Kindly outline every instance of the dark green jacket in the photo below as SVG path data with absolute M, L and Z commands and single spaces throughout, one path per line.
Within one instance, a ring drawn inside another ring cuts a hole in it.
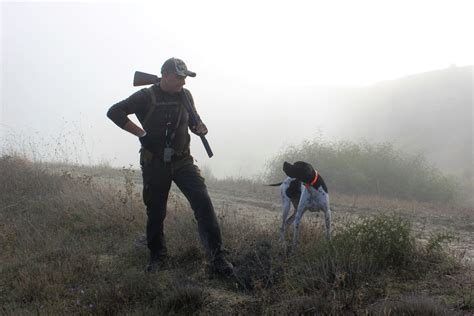
M 108 110 L 107 115 L 115 124 L 122 128 L 130 120 L 127 116 L 131 114 L 135 114 L 145 131 L 152 137 L 153 143 L 153 150 L 158 153 L 162 152 L 165 146 L 165 135 L 167 123 L 175 134 L 171 141 L 171 146 L 177 154 L 189 155 L 190 136 L 188 130 L 190 127 L 192 131 L 195 126 L 190 126 L 189 114 L 182 103 L 180 93 L 171 94 L 163 91 L 157 83 L 149 88 L 146 88 L 138 91 L 126 99 L 115 104 Z M 146 89 L 150 89 L 155 94 L 156 102 L 156 106 L 146 122 L 144 121 L 152 105 L 151 93 Z M 185 89 L 187 95 L 194 110 L 195 111 L 193 98 L 189 90 Z

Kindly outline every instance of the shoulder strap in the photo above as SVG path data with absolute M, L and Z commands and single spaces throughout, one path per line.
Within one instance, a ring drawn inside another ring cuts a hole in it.
M 201 120 L 197 112 L 193 102 L 192 99 L 191 93 L 187 90 L 183 88 L 181 93 L 181 97 L 183 105 L 190 116 L 190 121 L 192 125 L 197 125 Z
M 183 107 L 183 105 L 179 105 L 179 108 L 177 116 L 177 120 L 175 126 L 174 130 L 175 129 L 176 130 L 178 128 L 181 118 Z
M 142 125 L 145 129 L 146 125 L 147 121 L 148 121 L 156 107 L 156 96 L 152 88 L 153 87 L 150 87 L 143 90 L 147 93 L 151 100 L 150 106 L 148 111 L 143 121 Z

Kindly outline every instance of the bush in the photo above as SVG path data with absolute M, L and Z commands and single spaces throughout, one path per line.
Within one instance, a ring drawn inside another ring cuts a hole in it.
M 365 218 L 349 226 L 339 238 L 352 240 L 355 247 L 359 249 L 361 255 L 369 257 L 378 267 L 382 268 L 403 266 L 408 261 L 411 256 L 413 248 L 413 239 L 410 233 L 410 227 L 407 221 L 399 217 L 393 216 L 380 215 L 375 217 Z
M 329 241 L 323 239 L 309 243 L 303 243 L 298 255 L 293 258 L 289 274 L 289 280 L 295 280 L 295 287 L 302 289 L 304 293 L 311 293 L 317 290 L 339 288 L 349 288 L 358 286 L 370 280 L 378 274 L 388 269 L 400 269 L 407 265 L 412 257 L 414 249 L 410 226 L 399 217 L 382 215 L 364 219 L 355 222 L 351 222 Z
M 317 139 L 303 142 L 299 147 L 291 147 L 277 155 L 267 163 L 266 179 L 268 182 L 281 181 L 283 175 L 282 168 L 283 162 L 305 161 L 311 163 L 313 167 L 319 170 L 329 187 L 341 193 L 354 194 L 380 195 L 390 197 L 423 201 L 447 202 L 454 199 L 457 184 L 454 180 L 445 176 L 437 169 L 432 166 L 420 155 L 408 155 L 396 150 L 390 143 L 371 144 L 367 143 L 355 143 L 344 141 L 331 143 Z

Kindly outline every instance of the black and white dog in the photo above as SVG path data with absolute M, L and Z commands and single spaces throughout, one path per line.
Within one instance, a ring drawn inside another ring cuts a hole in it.
M 308 163 L 300 161 L 295 162 L 293 165 L 285 161 L 283 166 L 283 170 L 288 177 L 283 182 L 269 185 L 271 186 L 280 186 L 283 212 L 282 217 L 282 224 L 280 232 L 280 241 L 285 242 L 285 233 L 288 225 L 294 222 L 293 240 L 292 245 L 294 249 L 298 243 L 300 223 L 303 215 L 306 210 L 314 212 L 319 211 L 323 211 L 325 216 L 326 234 L 326 238 L 330 240 L 331 218 L 331 211 L 329 205 L 329 198 L 327 186 L 319 173 Z M 288 216 L 292 203 L 294 207 L 294 212 L 289 218 Z

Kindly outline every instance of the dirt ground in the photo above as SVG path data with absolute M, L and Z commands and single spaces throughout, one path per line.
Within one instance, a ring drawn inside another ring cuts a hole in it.
M 340 195 L 335 193 L 330 193 L 333 222 L 335 228 L 347 218 L 373 215 L 382 213 L 399 215 L 409 220 L 415 233 L 416 238 L 422 242 L 426 242 L 431 237 L 437 234 L 445 234 L 451 237 L 449 243 L 450 249 L 467 264 L 474 266 L 474 209 L 470 208 L 445 205 L 435 205 L 427 203 L 421 203 L 414 201 L 404 201 L 377 197 Z M 262 186 L 257 189 L 237 188 L 227 187 L 223 185 L 216 186 L 211 183 L 208 188 L 217 212 L 229 211 L 235 212 L 240 216 L 250 216 L 267 223 L 271 222 L 275 227 L 275 234 L 277 234 L 281 220 L 281 205 L 278 187 L 268 187 Z M 323 214 L 306 212 L 303 219 L 303 226 L 305 221 L 323 221 Z
M 380 214 L 394 214 L 409 219 L 417 239 L 422 242 L 427 242 L 432 236 L 441 235 L 451 236 L 449 243 L 449 249 L 468 266 L 468 271 L 474 271 L 474 213 L 474 209 L 449 205 L 441 205 L 398 200 L 372 196 L 351 196 L 334 193 L 330 187 L 330 195 L 333 220 L 333 229 L 337 232 L 338 228 L 354 218 Z M 281 201 L 278 187 L 270 187 L 248 180 L 208 181 L 209 192 L 218 216 L 222 217 L 229 216 L 235 224 L 234 219 L 242 219 L 242 223 L 257 222 L 265 228 L 265 233 L 278 235 L 281 221 Z M 209 292 L 212 303 L 209 307 L 213 310 L 223 309 L 229 306 L 237 306 L 244 303 L 250 306 L 254 297 L 223 288 L 221 284 L 214 280 L 207 280 L 200 264 L 193 273 L 195 278 L 201 280 Z M 116 187 L 122 190 L 132 183 L 134 198 L 141 201 L 141 177 L 138 171 L 132 172 L 125 170 L 125 175 L 115 173 L 111 175 L 94 174 L 92 180 L 102 185 Z M 323 229 L 323 214 L 306 212 L 302 224 L 315 222 L 321 225 L 312 225 L 317 229 Z M 185 198 L 173 184 L 171 193 L 186 205 Z M 466 281 L 463 276 L 462 281 L 468 288 L 474 286 L 474 272 Z M 109 257 L 98 258 L 107 264 Z M 79 172 L 73 176 L 85 177 L 83 173 Z
M 453 253 L 468 265 L 474 266 L 474 208 L 470 207 L 442 204 L 423 203 L 415 201 L 407 201 L 374 196 L 354 196 L 338 194 L 330 190 L 331 207 L 334 227 L 344 224 L 345 219 L 380 214 L 394 214 L 409 219 L 417 239 L 422 242 L 427 242 L 431 237 L 442 234 L 450 237 L 449 246 Z M 278 187 L 270 187 L 263 184 L 248 180 L 233 180 L 207 181 L 209 192 L 217 213 L 231 212 L 233 216 L 250 217 L 265 224 L 273 225 L 277 235 L 281 221 L 281 201 Z M 127 173 L 127 177 L 134 183 L 137 194 L 140 194 L 142 182 L 140 170 L 125 170 L 121 171 Z M 115 173 L 111 175 L 101 175 L 95 179 L 110 183 L 111 178 L 116 180 L 118 185 L 123 181 L 124 177 Z M 305 221 L 323 221 L 322 214 L 307 212 L 303 218 L 303 226 Z M 179 196 L 184 197 L 173 183 L 172 191 Z

